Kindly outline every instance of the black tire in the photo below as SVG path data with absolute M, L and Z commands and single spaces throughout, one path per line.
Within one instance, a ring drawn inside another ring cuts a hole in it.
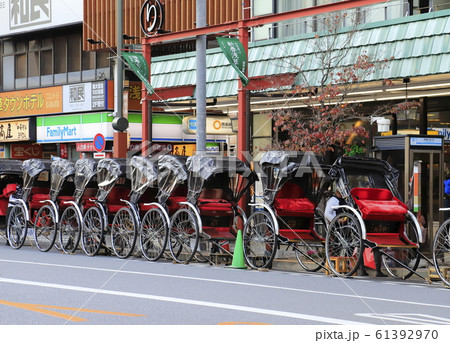
M 352 213 L 339 213 L 329 224 L 325 245 L 326 257 L 328 265 L 333 274 L 342 277 L 347 277 L 352 276 L 363 262 L 363 256 L 364 244 L 360 224 L 357 218 Z
M 433 259 L 436 271 L 444 284 L 450 287 L 450 273 L 447 271 L 447 277 L 445 277 L 444 268 L 450 268 L 450 262 L 448 257 L 450 254 L 450 219 L 447 219 L 440 227 L 437 232 L 434 239 L 433 246 Z
M 83 219 L 83 222 L 81 238 L 82 248 L 85 253 L 89 256 L 95 256 L 99 251 L 103 243 L 104 239 L 104 219 L 101 210 L 97 207 L 90 207 L 86 212 Z
M 67 254 L 74 253 L 78 247 L 81 238 L 82 218 L 79 217 L 78 212 L 74 206 L 68 206 L 64 211 L 60 219 L 59 226 L 59 243 L 61 248 L 63 252 Z
M 134 250 L 137 238 L 138 232 L 138 222 L 130 208 L 126 207 L 123 207 L 115 214 L 112 225 L 111 230 L 111 241 L 113 250 L 117 257 L 124 259 L 130 257 Z
M 316 272 L 320 270 L 324 266 L 326 257 L 325 248 L 324 244 L 320 242 L 314 243 L 310 243 L 307 242 L 303 243 L 297 243 L 295 251 L 297 260 L 301 266 L 305 271 L 312 272 Z
M 39 210 L 36 216 L 34 226 L 34 237 L 36 245 L 39 250 L 43 252 L 48 252 L 53 246 L 56 240 L 57 234 L 56 214 L 54 212 L 53 208 L 49 205 L 43 205 Z
M 173 259 L 180 263 L 189 263 L 193 258 L 197 249 L 199 241 L 199 230 L 197 220 L 194 214 L 190 210 L 182 208 L 177 211 L 171 218 L 169 236 L 170 236 L 169 243 L 169 248 Z
M 419 266 L 420 258 L 419 250 L 415 248 L 396 248 L 394 249 L 383 249 L 382 259 L 383 265 L 387 272 L 393 277 L 399 279 L 407 279 L 412 276 Z M 413 243 L 419 243 L 417 235 L 414 226 L 414 222 L 408 218 L 405 223 L 405 233 L 408 239 Z M 409 267 L 411 270 L 406 269 L 402 264 Z M 401 263 L 390 258 L 392 256 Z
M 14 249 L 20 249 L 24 244 L 27 237 L 28 225 L 24 208 L 18 204 L 13 206 L 9 214 L 7 221 L 7 238 L 10 246 Z
M 256 211 L 249 217 L 243 232 L 243 245 L 244 255 L 247 263 L 250 267 L 255 269 L 266 268 L 270 268 L 277 251 L 278 239 L 274 229 L 275 226 L 271 217 L 267 211 L 262 210 L 260 211 Z
M 301 251 L 296 250 L 296 257 L 300 265 L 307 271 L 312 272 L 316 272 L 324 266 L 326 258 L 325 247 L 324 242 L 318 241 L 313 243 L 307 242 L 298 243 L 296 247 Z M 323 211 L 317 208 L 314 215 L 314 230 L 324 241 L 326 237 L 327 227 L 326 222 Z
M 143 218 L 141 225 L 140 236 L 139 235 L 140 246 L 143 256 L 150 261 L 158 261 L 163 255 L 167 246 L 168 232 L 168 224 L 162 211 L 158 208 L 152 208 L 147 211 Z

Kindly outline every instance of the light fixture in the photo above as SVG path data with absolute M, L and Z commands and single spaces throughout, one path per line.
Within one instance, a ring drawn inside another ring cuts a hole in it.
M 105 43 L 101 40 L 95 40 L 91 38 L 87 38 L 87 42 L 91 44 L 98 44 Z
M 372 125 L 375 121 L 377 124 L 377 131 L 381 133 L 384 132 L 389 132 L 390 130 L 390 120 L 384 117 L 372 117 L 370 118 L 370 122 Z
M 138 38 L 135 36 L 130 36 L 126 34 L 123 34 L 123 39 L 126 40 L 134 40 Z
M 231 120 L 232 130 L 233 133 L 237 133 L 238 131 L 238 117 L 231 117 L 230 120 Z
M 408 84 L 410 83 L 410 79 L 411 78 L 407 77 L 403 79 L 403 83 L 405 84 L 405 101 L 403 102 L 405 109 L 401 110 L 398 111 L 397 116 L 397 120 L 401 121 L 404 120 L 417 120 L 418 108 L 415 106 L 410 107 L 408 100 Z

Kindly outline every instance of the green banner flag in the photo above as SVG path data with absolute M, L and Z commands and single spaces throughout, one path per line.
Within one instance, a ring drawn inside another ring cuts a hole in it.
M 233 38 L 217 37 L 217 40 L 222 51 L 232 66 L 237 72 L 239 76 L 244 87 L 248 85 L 249 80 L 245 74 L 247 70 L 247 65 L 248 65 L 246 52 L 242 44 L 239 39 Z
M 149 70 L 147 62 L 144 57 L 141 53 L 123 52 L 122 55 L 128 65 L 144 84 L 149 94 L 153 94 L 154 90 L 150 83 L 148 79 L 149 77 Z

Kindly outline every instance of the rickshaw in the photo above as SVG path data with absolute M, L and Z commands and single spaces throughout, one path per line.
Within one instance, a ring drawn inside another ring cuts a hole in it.
M 38 212 L 34 224 L 34 230 L 37 247 L 44 252 L 49 251 L 54 244 L 59 250 L 61 245 L 59 240 L 56 242 L 58 226 L 61 212 L 67 207 L 64 200 L 72 193 L 74 188 L 73 181 L 73 176 L 75 172 L 74 165 L 72 161 L 62 158 L 56 157 L 52 160 L 50 168 L 51 175 L 49 199 L 44 199 L 40 201 L 43 205 Z
M 111 229 L 111 237 L 113 249 L 118 257 L 123 258 L 128 258 L 133 251 L 137 236 L 139 236 L 140 247 L 144 257 L 151 261 L 156 261 L 162 256 L 165 250 L 167 238 L 167 226 L 169 221 L 169 217 L 164 207 L 156 201 L 157 191 L 157 183 L 158 173 L 155 164 L 156 160 L 148 157 L 138 156 L 134 156 L 130 162 L 131 191 L 129 196 L 129 200 L 121 199 L 127 206 L 118 210 L 114 217 Z
M 399 172 L 384 160 L 366 157 L 340 157 L 335 161 L 330 170 L 329 174 L 336 188 L 342 195 L 346 205 L 336 206 L 337 214 L 329 224 L 326 239 L 326 253 L 327 263 L 334 275 L 346 277 L 353 275 L 364 261 L 364 256 L 367 250 L 379 249 L 384 267 L 393 277 L 406 279 L 416 273 L 421 257 L 427 259 L 419 250 L 423 240 L 421 228 L 416 218 L 402 201 L 397 188 L 397 183 Z
M 171 217 L 169 247 L 173 258 L 179 263 L 189 263 L 198 251 L 199 255 L 198 260 L 212 262 L 208 255 L 215 250 L 232 256 L 230 249 L 223 247 L 223 243 L 235 240 L 239 222 L 244 226 L 246 221 L 246 214 L 238 205 L 239 200 L 257 178 L 256 174 L 243 162 L 233 157 L 197 154 L 188 158 L 186 165 L 189 174 L 188 179 L 188 192 L 186 201 L 180 202 L 181 208 Z M 200 241 L 205 244 L 205 251 L 198 249 Z
M 16 192 L 21 189 L 22 183 L 22 161 L 18 160 L 0 159 L 0 229 L 2 233 L 6 236 L 6 225 L 9 207 L 10 209 L 9 203 L 10 197 L 17 197 L 20 195 Z
M 325 261 L 324 245 L 326 232 L 326 224 L 321 203 L 323 194 L 329 188 L 329 180 L 327 173 L 329 166 L 319 162 L 319 157 L 309 152 L 268 151 L 263 154 L 259 162 L 263 192 L 263 202 L 250 204 L 254 209 L 248 220 L 243 232 L 244 255 L 247 263 L 251 268 L 258 269 L 270 268 L 273 261 L 281 244 L 287 245 L 287 249 L 292 248 L 300 265 L 307 271 L 317 271 L 324 267 Z
M 441 225 L 435 235 L 433 243 L 433 260 L 436 272 L 439 277 L 446 286 L 450 288 L 450 218 L 447 218 Z M 441 208 L 440 211 L 450 211 L 450 208 Z
M 50 200 L 50 178 L 51 160 L 30 159 L 23 162 L 22 166 L 23 176 L 23 186 L 21 190 L 21 196 L 10 200 L 13 205 L 7 219 L 7 235 L 10 246 L 14 249 L 20 249 L 24 244 L 26 240 L 29 226 L 39 222 L 38 230 L 34 230 L 34 239 L 39 249 L 43 251 L 48 250 L 53 246 L 56 236 L 53 208 L 47 205 L 42 204 Z
M 66 205 L 59 222 L 59 240 L 62 251 L 68 254 L 75 252 L 79 245 L 81 234 L 83 218 L 83 213 L 90 207 L 95 206 L 95 204 L 87 199 L 94 197 L 98 189 L 96 181 L 97 166 L 98 160 L 94 159 L 80 159 L 75 162 L 74 169 L 75 169 L 74 180 L 75 189 L 72 196 L 68 196 L 60 197 L 61 203 Z
M 187 156 L 171 155 L 162 155 L 158 157 L 158 192 L 157 197 L 159 203 L 164 209 L 169 218 L 181 207 L 180 203 L 186 202 L 188 190 L 187 184 L 188 174 L 186 167 Z M 169 228 L 167 228 L 165 248 L 169 246 L 170 255 L 179 256 L 183 247 L 175 240 L 170 244 Z M 145 253 L 146 245 L 141 245 L 145 257 Z M 166 225 L 170 225 L 170 219 L 169 220 Z
M 131 186 L 130 181 L 127 177 L 127 159 L 121 158 L 106 158 L 99 161 L 97 167 L 97 180 L 98 190 L 95 197 L 88 200 L 96 205 L 88 208 L 84 213 L 81 237 L 81 244 L 84 252 L 89 256 L 95 256 L 100 250 L 104 245 L 108 250 L 111 246 L 110 242 L 105 240 L 105 236 L 110 230 L 109 223 L 111 223 L 115 215 L 123 206 L 123 200 L 129 200 L 129 195 Z M 116 251 L 113 243 L 112 248 L 117 256 L 131 255 L 136 239 L 136 234 L 133 234 L 130 241 L 124 237 L 121 241 L 120 251 Z M 125 242 L 128 246 L 124 246 Z

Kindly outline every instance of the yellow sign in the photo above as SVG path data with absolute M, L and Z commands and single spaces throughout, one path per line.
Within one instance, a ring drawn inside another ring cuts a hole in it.
M 0 121 L 0 142 L 26 141 L 30 140 L 30 119 L 22 119 L 20 120 L 14 120 Z
M 191 156 L 195 154 L 196 150 L 196 144 L 181 144 L 177 145 L 173 145 L 173 148 L 172 153 L 175 155 L 187 156 Z
M 0 117 L 8 117 L 45 114 L 59 113 L 63 112 L 63 106 L 62 87 L 56 86 L 58 87 L 52 87 L 19 91 L 0 93 Z

